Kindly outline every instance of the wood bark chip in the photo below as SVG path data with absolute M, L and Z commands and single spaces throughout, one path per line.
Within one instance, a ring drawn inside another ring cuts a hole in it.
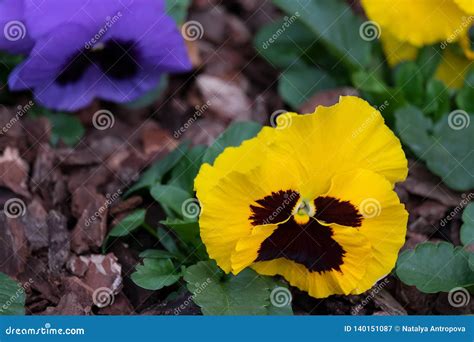
M 17 194 L 27 198 L 31 196 L 28 190 L 27 182 L 28 178 L 29 166 L 20 156 L 18 149 L 7 147 L 0 157 L 0 185 L 8 188 Z
M 62 270 L 69 256 L 70 250 L 70 239 L 69 232 L 67 229 L 67 220 L 63 215 L 56 211 L 50 211 L 46 219 L 49 231 L 48 265 L 50 271 L 54 274 L 59 274 Z
M 27 258 L 29 254 L 29 249 L 28 249 L 24 226 L 20 218 L 8 218 L 3 211 L 0 211 L 0 271 L 12 277 L 16 277 L 25 270 Z

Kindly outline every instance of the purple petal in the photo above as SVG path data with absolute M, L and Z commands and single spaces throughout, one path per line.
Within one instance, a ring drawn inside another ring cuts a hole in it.
M 25 16 L 32 37 L 37 38 L 55 29 L 58 25 L 66 23 L 73 23 L 82 25 L 87 28 L 91 29 L 94 34 L 102 29 L 110 18 L 119 13 L 126 14 L 129 7 L 136 3 L 153 3 L 155 8 L 160 9 L 164 8 L 163 0 L 24 0 L 26 5 Z
M 9 79 L 9 85 L 12 90 L 23 90 L 54 81 L 61 71 L 76 54 L 84 48 L 84 44 L 90 36 L 86 29 L 78 25 L 64 25 L 58 27 L 56 30 L 38 40 L 29 57 L 22 63 L 15 68 Z
M 145 69 L 154 70 L 158 70 L 162 72 L 181 72 L 191 70 L 191 65 L 186 47 L 183 38 L 180 33 L 174 20 L 162 12 L 155 11 L 151 6 L 137 2 L 129 7 L 129 11 L 116 21 L 103 37 L 102 42 L 111 39 L 126 41 L 134 41 L 139 52 L 139 64 Z
M 23 14 L 23 1 L 17 0 L 4 0 L 0 2 L 0 49 L 15 54 L 27 54 L 33 47 L 34 43 L 30 37 L 25 22 Z
M 90 104 L 95 98 L 94 86 L 100 77 L 100 73 L 93 69 L 88 69 L 81 79 L 76 83 L 63 86 L 59 85 L 55 82 L 47 82 L 36 87 L 34 91 L 35 100 L 43 106 L 52 109 L 60 111 L 70 111 L 72 112 L 83 108 Z
M 132 79 L 123 81 L 112 80 L 104 76 L 100 80 L 96 89 L 97 97 L 105 100 L 120 103 L 125 103 L 133 101 L 139 98 L 148 92 L 156 88 L 162 75 L 158 73 L 151 73 L 142 71 Z

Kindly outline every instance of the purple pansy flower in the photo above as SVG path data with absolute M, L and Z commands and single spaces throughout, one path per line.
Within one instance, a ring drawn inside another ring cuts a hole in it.
M 25 0 L 25 18 L 30 35 L 35 39 L 35 45 L 28 58 L 10 74 L 9 85 L 12 90 L 33 89 L 36 100 L 45 106 L 53 109 L 74 111 L 87 106 L 95 98 L 122 103 L 132 101 L 157 87 L 163 73 L 188 71 L 191 67 L 184 42 L 173 19 L 165 14 L 163 1 L 159 0 L 32 0 Z

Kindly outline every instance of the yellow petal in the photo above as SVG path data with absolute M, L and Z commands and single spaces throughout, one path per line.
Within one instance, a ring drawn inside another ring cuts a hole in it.
M 387 31 L 381 35 L 381 41 L 383 50 L 386 58 L 390 66 L 395 66 L 400 63 L 404 61 L 411 61 L 416 59 L 418 51 L 418 48 L 406 42 L 400 41 Z
M 357 230 L 366 237 L 370 244 L 372 253 L 362 257 L 364 262 L 367 266 L 365 274 L 356 287 L 352 289 L 352 293 L 362 293 L 369 289 L 381 278 L 389 273 L 394 266 L 400 249 L 404 243 L 405 239 L 408 214 L 404 207 L 400 202 L 390 183 L 385 179 L 372 171 L 360 169 L 360 170 L 334 176 L 330 190 L 325 195 L 347 201 L 355 205 L 363 217 L 362 224 Z M 335 225 L 330 225 L 336 234 L 340 230 L 346 231 L 351 228 Z
M 250 218 L 252 214 L 250 205 L 258 205 L 256 201 L 281 190 L 297 189 L 299 183 L 295 166 L 289 165 L 283 160 L 270 160 L 267 143 L 269 130 L 264 129 L 257 137 L 244 142 L 241 146 L 228 148 L 217 158 L 213 166 L 206 164 L 202 166 L 195 180 L 195 188 L 202 210 L 199 221 L 201 236 L 210 257 L 226 272 L 231 272 L 231 256 L 239 240 L 244 237 L 250 235 L 253 227 Z
M 468 14 L 474 14 L 474 1 L 472 0 L 454 0 L 454 1 L 462 10 Z
M 385 124 L 382 115 L 365 101 L 359 98 L 351 96 L 341 97 L 338 104 L 328 107 L 319 106 L 314 113 L 307 115 L 292 115 L 290 124 L 284 129 L 275 129 L 275 137 L 269 150 L 273 160 L 280 160 L 285 161 L 285 165 L 298 167 L 299 177 L 305 182 L 297 189 L 305 198 L 313 199 L 328 190 L 332 178 L 335 174 L 361 168 L 369 169 L 381 174 L 393 183 L 404 180 L 407 174 L 407 162 L 399 140 Z
M 466 13 L 462 10 L 451 0 L 436 1 L 430 0 L 362 0 L 362 4 L 368 17 L 372 20 L 378 23 L 381 27 L 381 36 L 387 31 L 401 41 L 405 41 L 417 47 L 447 40 L 461 28 L 466 17 Z
M 367 265 L 365 258 L 371 256 L 371 246 L 367 239 L 355 229 L 351 228 L 346 228 L 348 229 L 335 231 L 333 236 L 334 240 L 342 246 L 346 252 L 343 258 L 343 263 L 340 271 L 333 270 L 320 273 L 316 272 L 310 272 L 305 266 L 287 259 L 281 258 L 275 260 L 253 263 L 252 268 L 261 274 L 268 275 L 281 275 L 292 285 L 308 293 L 315 298 L 324 298 L 334 294 L 348 294 L 355 289 L 363 277 L 364 277 Z
M 467 59 L 463 56 L 459 55 L 454 52 L 448 47 L 448 48 L 444 50 L 441 61 L 436 71 L 435 76 L 438 79 L 444 82 L 447 87 L 455 89 L 461 88 L 463 86 L 465 77 L 467 72 L 472 64 L 472 62 Z

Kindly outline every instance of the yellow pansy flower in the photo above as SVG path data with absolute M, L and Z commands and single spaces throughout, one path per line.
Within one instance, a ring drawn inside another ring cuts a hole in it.
M 474 54 L 470 48 L 469 29 L 474 22 L 474 0 L 390 0 L 362 0 L 362 5 L 369 19 L 377 23 L 381 29 L 380 36 L 383 49 L 390 66 L 394 66 L 401 62 L 415 59 L 420 47 L 438 42 L 443 49 L 442 59 L 435 74 L 436 78 L 442 81 L 451 88 L 460 88 L 463 84 L 465 75 L 474 60 Z M 454 52 L 451 45 L 457 44 L 458 42 L 464 51 L 464 56 Z
M 201 236 L 209 254 L 225 272 L 237 274 L 248 266 L 265 275 L 281 275 L 293 285 L 315 297 L 322 298 L 334 294 L 357 294 L 365 291 L 390 272 L 396 261 L 398 252 L 405 240 L 407 213 L 393 189 L 394 183 L 405 179 L 407 172 L 407 162 L 399 141 L 386 125 L 380 113 L 359 97 L 341 97 L 339 103 L 330 107 L 318 107 L 313 114 L 301 115 L 289 113 L 278 116 L 278 127 L 265 127 L 255 138 L 245 141 L 238 147 L 228 147 L 212 164 L 203 164 L 195 181 L 195 189 L 202 208 L 199 221 Z

